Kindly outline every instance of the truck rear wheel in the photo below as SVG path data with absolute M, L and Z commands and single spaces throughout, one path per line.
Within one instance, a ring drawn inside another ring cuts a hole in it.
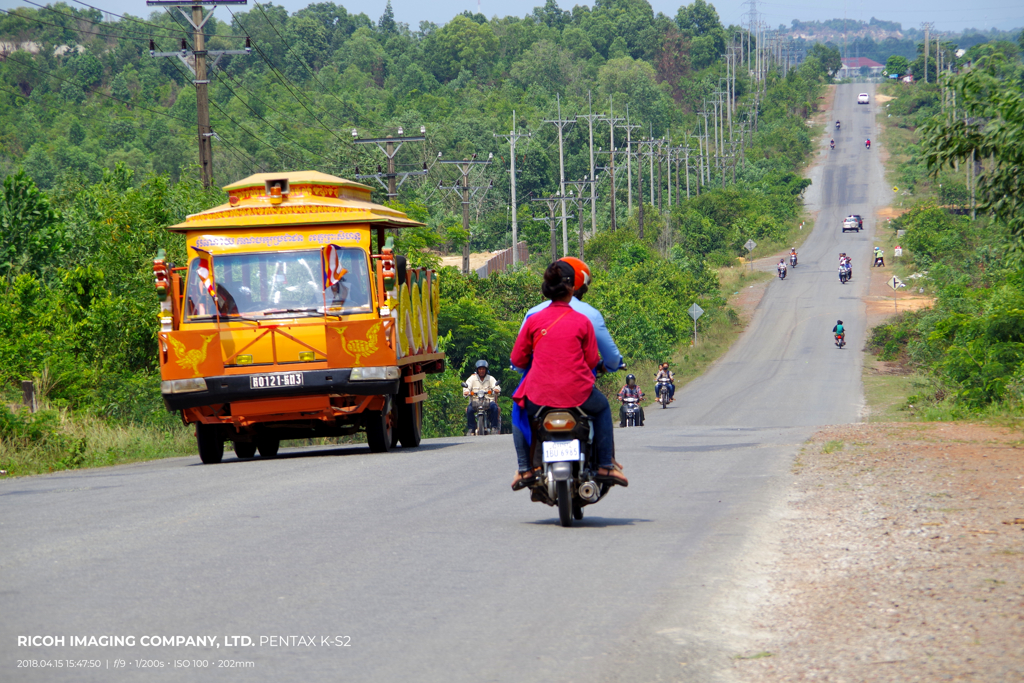
M 404 402 L 406 397 L 422 393 L 422 380 L 411 383 L 403 383 L 403 387 L 397 399 L 396 415 L 397 419 L 396 434 L 398 440 L 404 448 L 415 448 L 420 445 L 422 437 L 422 418 L 423 412 L 422 401 L 410 404 Z
M 257 442 L 257 447 L 261 456 L 261 457 L 268 458 L 276 456 L 280 446 L 280 440 L 278 439 L 266 438 L 268 439 L 262 439 Z
M 224 440 L 219 426 L 200 423 L 196 423 L 196 433 L 197 445 L 201 461 L 205 464 L 216 464 L 222 461 L 224 449 Z
M 256 452 L 257 447 L 255 443 L 251 442 L 234 442 L 234 451 L 237 457 L 241 459 L 250 459 L 254 457 Z
M 369 411 L 365 413 L 365 425 L 367 441 L 371 452 L 379 453 L 389 452 L 394 442 L 395 412 L 391 410 L 385 411 Z

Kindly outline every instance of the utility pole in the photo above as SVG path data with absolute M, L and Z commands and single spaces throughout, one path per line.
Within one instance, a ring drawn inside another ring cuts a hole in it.
M 616 230 L 616 215 L 615 168 L 614 157 L 616 151 L 614 141 L 614 133 L 615 127 L 625 119 L 614 118 L 613 101 L 610 95 L 609 99 L 610 105 L 610 113 L 608 117 L 600 117 L 599 120 L 609 124 L 610 131 L 609 172 L 611 184 L 610 205 L 611 221 L 610 225 L 612 230 Z
M 244 50 L 225 50 L 209 51 L 205 49 L 205 36 L 202 30 L 205 24 L 213 15 L 213 10 L 204 16 L 204 7 L 220 4 L 245 5 L 248 0 L 229 0 L 225 2 L 197 1 L 187 4 L 174 0 L 147 0 L 147 6 L 175 7 L 193 29 L 193 48 L 191 52 L 195 66 L 189 64 L 187 57 L 189 52 L 186 39 L 182 38 L 180 52 L 156 52 L 155 40 L 150 40 L 149 52 L 151 57 L 174 57 L 180 59 L 192 73 L 194 77 L 193 83 L 196 89 L 199 159 L 203 186 L 208 187 L 212 184 L 213 168 L 212 139 L 215 135 L 210 124 L 208 90 L 208 66 L 211 71 L 222 56 L 228 54 L 250 54 L 251 50 L 250 38 L 246 38 Z M 207 64 L 207 56 L 215 57 L 211 64 Z
M 512 129 L 508 135 L 502 135 L 494 134 L 493 137 L 501 137 L 507 139 L 510 144 L 510 172 L 511 190 L 512 242 L 512 258 L 513 268 L 519 263 L 518 249 L 517 201 L 516 194 L 516 174 L 515 163 L 516 153 L 515 149 L 517 140 L 522 137 L 530 138 L 533 134 L 525 134 L 517 132 L 516 121 L 516 113 L 513 109 L 513 122 Z
M 562 216 L 563 256 L 568 256 L 568 239 L 565 204 L 565 178 L 563 144 L 563 131 L 566 126 L 575 123 L 575 119 L 561 119 L 560 102 L 560 94 L 557 98 L 558 108 L 558 119 L 554 120 L 546 120 L 543 122 L 555 124 L 558 129 L 559 159 L 559 195 L 562 199 Z
M 583 215 L 584 204 L 589 200 L 584 196 L 584 189 L 589 186 L 591 193 L 590 201 L 593 203 L 594 194 L 593 189 L 596 184 L 596 180 L 591 177 L 576 181 L 569 181 L 566 183 L 574 188 L 570 192 L 570 199 L 575 203 L 579 223 L 578 226 L 578 251 L 577 258 L 584 259 L 584 238 Z
M 633 184 L 632 175 L 632 158 L 633 156 L 631 135 L 632 131 L 641 128 L 640 124 L 630 124 L 629 108 L 627 104 L 626 111 L 626 124 L 620 127 L 626 130 L 627 140 L 627 150 L 626 154 L 627 166 L 627 186 L 628 190 L 627 197 L 627 215 L 632 216 L 632 188 Z
M 459 185 L 445 186 L 439 183 L 438 188 L 461 192 L 462 216 L 462 225 L 466 236 L 463 248 L 463 256 L 462 273 L 468 275 L 470 271 L 470 235 L 469 212 L 470 197 L 475 195 L 481 189 L 486 190 L 493 186 L 493 183 L 487 185 L 475 186 L 469 186 L 469 174 L 474 165 L 487 165 L 492 163 L 493 154 L 489 154 L 487 160 L 477 160 L 475 155 L 469 160 L 439 160 L 435 163 L 457 165 L 461 174 L 461 179 Z M 515 251 L 515 244 L 512 249 Z
M 591 94 L 588 90 L 588 115 L 577 115 L 576 119 L 586 119 L 588 123 L 589 139 L 589 178 L 595 178 L 594 145 L 594 141 L 593 126 L 594 122 L 600 118 L 600 114 L 594 114 L 592 110 L 592 99 Z M 591 237 L 596 233 L 596 183 L 590 184 L 591 224 Z M 582 236 L 581 238 L 581 255 L 582 253 Z
M 558 259 L 557 253 L 556 228 L 557 221 L 556 210 L 560 203 L 563 208 L 566 200 L 571 198 L 559 195 L 543 198 L 534 198 L 530 201 L 544 201 L 547 205 L 549 214 L 548 217 L 538 218 L 532 218 L 536 221 L 548 221 L 550 229 L 550 237 L 551 261 L 553 262 Z M 563 223 L 566 218 L 564 212 L 562 216 Z
M 929 42 L 930 32 L 932 25 L 930 22 L 924 22 L 922 25 L 925 34 L 924 45 L 924 82 L 928 84 L 928 71 L 929 49 Z
M 420 126 L 420 136 L 405 136 L 403 127 L 398 127 L 397 132 L 399 137 L 387 136 L 383 138 L 358 138 L 358 130 L 354 127 L 351 132 L 354 144 L 372 144 L 377 146 L 385 155 L 387 159 L 387 173 L 382 172 L 379 166 L 377 174 L 359 174 L 357 166 L 355 179 L 375 179 L 387 192 L 388 201 L 394 201 L 397 197 L 397 190 L 409 176 L 424 176 L 428 172 L 425 162 L 422 170 L 396 173 L 395 157 L 405 142 L 425 142 L 425 126 Z

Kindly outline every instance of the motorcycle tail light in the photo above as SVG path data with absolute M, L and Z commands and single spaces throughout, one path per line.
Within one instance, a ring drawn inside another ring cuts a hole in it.
M 576 420 L 569 412 L 552 412 L 545 416 L 543 425 L 547 431 L 571 431 L 576 425 Z

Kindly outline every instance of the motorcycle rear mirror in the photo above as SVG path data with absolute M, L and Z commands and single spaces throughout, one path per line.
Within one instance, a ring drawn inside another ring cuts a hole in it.
M 464 388 L 468 388 L 468 384 L 466 382 L 462 382 L 462 387 Z

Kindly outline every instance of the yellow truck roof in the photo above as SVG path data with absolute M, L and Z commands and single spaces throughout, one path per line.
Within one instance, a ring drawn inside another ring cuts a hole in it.
M 182 233 L 195 230 L 210 229 L 219 230 L 344 223 L 365 223 L 380 228 L 398 228 L 419 226 L 423 224 L 409 218 L 403 212 L 371 202 L 371 187 L 356 182 L 315 171 L 257 173 L 223 188 L 228 194 L 228 203 L 188 216 L 184 222 L 168 227 L 172 231 Z M 281 192 L 278 197 L 275 188 Z

